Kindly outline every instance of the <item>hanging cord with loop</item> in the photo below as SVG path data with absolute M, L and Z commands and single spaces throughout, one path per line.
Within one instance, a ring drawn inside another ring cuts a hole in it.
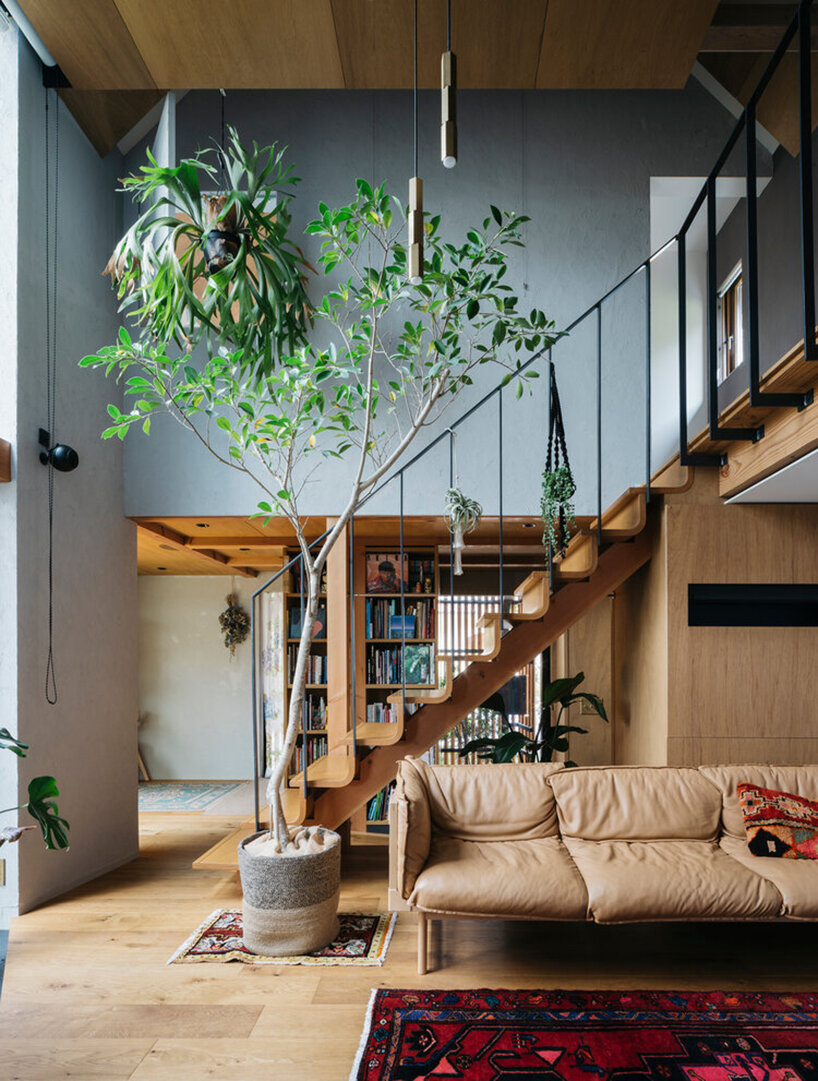
M 59 202 L 59 96 L 55 90 L 54 126 L 53 207 L 53 217 L 50 197 L 51 179 L 49 116 L 49 91 L 46 87 L 45 94 L 45 297 L 46 305 L 46 403 L 47 421 L 51 448 L 56 444 L 57 304 L 58 222 Z M 54 466 L 50 458 L 47 464 L 48 508 L 48 653 L 45 680 L 45 696 L 48 703 L 54 705 L 58 699 L 54 660 L 54 561 L 53 548 L 54 488 Z
M 225 111 L 226 91 L 222 88 L 219 89 L 220 99 L 220 140 L 219 163 L 219 181 L 221 190 L 225 191 L 225 176 L 226 132 Z

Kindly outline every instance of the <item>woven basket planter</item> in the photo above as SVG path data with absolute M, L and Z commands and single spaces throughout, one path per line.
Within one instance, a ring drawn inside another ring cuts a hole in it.
M 328 945 L 338 933 L 337 909 L 340 891 L 341 841 L 323 851 L 287 856 L 254 856 L 246 850 L 246 845 L 262 835 L 264 831 L 244 838 L 238 846 L 239 869 L 243 893 L 243 943 L 248 950 L 264 956 L 292 956 L 310 953 Z

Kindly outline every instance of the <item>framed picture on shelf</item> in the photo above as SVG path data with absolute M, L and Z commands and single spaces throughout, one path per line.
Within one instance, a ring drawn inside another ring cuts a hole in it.
M 383 554 L 369 553 L 366 559 L 366 587 L 368 593 L 401 593 L 401 578 L 404 590 L 408 592 L 409 580 L 409 562 L 408 555 L 404 555 L 402 563 L 398 553 L 387 553 Z
M 318 639 L 325 639 L 327 632 L 327 608 L 319 607 L 316 614 L 316 618 L 313 631 L 313 640 Z M 294 638 L 300 638 L 301 634 L 301 609 L 297 607 L 291 609 L 289 613 L 289 637 Z
M 432 685 L 434 676 L 433 655 L 433 648 L 431 644 L 413 644 L 404 646 L 405 681 L 407 685 Z
M 389 638 L 398 639 L 415 637 L 415 615 L 403 615 L 390 615 L 389 626 Z

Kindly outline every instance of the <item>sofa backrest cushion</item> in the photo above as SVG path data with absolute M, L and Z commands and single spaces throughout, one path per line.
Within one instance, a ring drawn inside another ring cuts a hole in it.
M 548 763 L 433 766 L 419 760 L 411 760 L 426 788 L 433 828 L 456 839 L 470 841 L 500 841 L 520 839 L 533 839 L 557 835 L 558 829 L 555 799 L 548 780 L 563 769 L 561 765 Z
M 667 767 L 581 767 L 566 769 L 553 777 L 551 783 L 556 799 L 561 830 L 564 835 L 594 841 L 623 840 L 715 839 L 719 828 L 721 801 L 719 791 L 695 769 Z
M 723 829 L 726 834 L 746 840 L 744 820 L 737 792 L 738 784 L 747 783 L 778 791 L 790 793 L 811 800 L 818 800 L 818 765 L 788 766 L 779 766 L 761 764 L 701 766 L 698 771 L 716 786 L 722 797 L 722 817 Z

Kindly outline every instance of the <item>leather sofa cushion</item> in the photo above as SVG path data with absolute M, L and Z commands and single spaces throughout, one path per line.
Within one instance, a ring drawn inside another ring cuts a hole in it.
M 722 821 L 724 833 L 746 841 L 745 825 L 737 793 L 737 786 L 742 783 L 748 783 L 779 791 L 792 793 L 811 800 L 818 800 L 818 765 L 792 766 L 777 766 L 761 764 L 743 765 L 701 766 L 698 771 L 719 789 L 722 799 Z
M 567 837 L 565 844 L 574 860 L 587 887 L 591 915 L 600 923 L 647 921 L 774 918 L 782 913 L 781 895 L 768 880 L 736 863 L 714 841 L 694 840 L 676 840 L 649 842 L 606 841 L 597 842 Z
M 427 859 L 431 842 L 432 824 L 425 783 L 415 760 L 408 758 L 398 763 L 395 794 L 392 801 L 394 805 L 390 813 L 391 843 L 394 847 L 395 855 L 396 886 L 402 897 L 406 898 L 413 887 L 416 877 Z
M 433 838 L 429 860 L 417 879 L 409 903 L 425 910 L 442 913 L 504 918 L 513 917 L 560 920 L 583 920 L 587 918 L 587 894 L 581 877 L 561 842 L 555 837 L 516 841 L 512 843 L 464 841 L 439 835 Z M 495 767 L 477 767 L 487 773 Z
M 598 841 L 613 840 L 716 839 L 720 820 L 721 802 L 719 791 L 695 769 L 667 767 L 591 767 L 566 769 L 552 778 L 551 783 L 556 799 L 562 836 Z
M 524 840 L 558 835 L 558 826 L 554 796 L 548 778 L 563 770 L 561 764 L 501 764 L 434 766 L 413 758 L 409 763 L 425 786 L 433 827 L 437 831 L 458 840 L 485 841 Z
M 782 915 L 797 919 L 818 919 L 818 861 L 807 860 L 771 859 L 755 857 L 748 849 L 746 839 L 725 835 L 719 845 L 725 853 L 752 872 L 760 875 L 775 886 L 784 901 Z

